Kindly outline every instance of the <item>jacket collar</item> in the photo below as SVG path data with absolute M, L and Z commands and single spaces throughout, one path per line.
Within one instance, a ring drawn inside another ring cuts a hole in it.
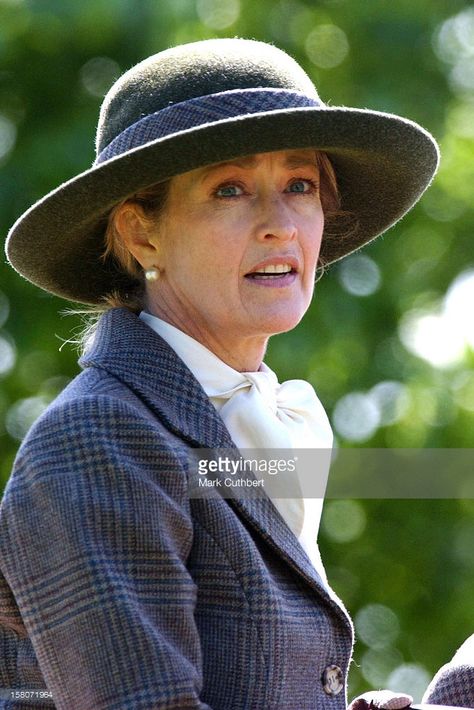
M 99 322 L 92 346 L 80 360 L 81 367 L 98 367 L 117 377 L 141 398 L 160 418 L 168 428 L 195 447 L 210 448 L 236 448 L 227 430 L 199 383 L 170 346 L 155 332 L 128 309 L 114 308 L 105 313 Z
M 199 383 L 170 346 L 154 331 L 134 314 L 126 309 L 114 308 L 105 313 L 99 322 L 92 346 L 80 360 L 80 366 L 99 368 L 118 378 L 130 389 L 135 392 L 172 432 L 196 448 L 227 449 L 238 451 L 223 422 Z M 286 562 L 314 588 L 341 614 L 341 601 L 323 583 L 300 544 L 269 499 L 228 498 L 228 501 Z M 347 613 L 343 613 L 346 625 L 350 626 Z

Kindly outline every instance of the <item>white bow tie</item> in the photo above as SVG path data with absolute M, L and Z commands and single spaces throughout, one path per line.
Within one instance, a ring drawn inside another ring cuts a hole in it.
M 242 374 L 240 383 L 225 391 L 213 393 L 213 399 L 217 404 L 219 411 L 237 446 L 241 449 L 251 448 L 266 449 L 330 448 L 332 444 L 332 435 L 326 414 L 311 385 L 303 380 L 291 380 L 280 385 L 274 373 L 266 368 L 262 371 Z M 307 540 L 313 552 L 322 510 L 322 499 L 303 500 L 297 474 L 289 484 L 291 488 L 291 497 L 271 499 L 273 503 L 301 543 Z
M 274 373 L 267 368 L 263 371 L 242 374 L 242 380 L 230 389 L 212 393 L 223 405 L 218 407 L 220 414 L 233 436 L 236 445 L 240 448 L 330 448 L 332 443 L 332 436 L 325 412 L 311 385 L 303 380 L 290 380 L 280 385 Z

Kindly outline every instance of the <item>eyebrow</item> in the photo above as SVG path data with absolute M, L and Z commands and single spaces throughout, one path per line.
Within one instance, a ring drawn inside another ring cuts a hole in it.
M 317 168 L 316 156 L 312 158 L 306 156 L 302 156 L 294 155 L 287 158 L 286 163 L 286 167 L 290 168 L 290 169 L 302 167 L 306 167 L 310 166 L 316 168 Z
M 257 162 L 256 158 L 253 154 L 252 156 L 247 156 L 240 159 L 236 159 L 228 161 L 225 161 L 207 166 L 202 170 L 202 174 L 206 176 L 215 170 L 225 167 L 229 167 L 250 168 L 254 166 Z

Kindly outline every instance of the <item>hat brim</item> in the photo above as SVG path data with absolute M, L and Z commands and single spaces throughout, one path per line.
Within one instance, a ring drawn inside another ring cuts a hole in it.
M 206 124 L 149 142 L 90 169 L 63 184 L 36 203 L 14 224 L 7 238 L 6 251 L 11 265 L 21 274 L 40 288 L 67 299 L 88 304 L 100 303 L 103 297 L 126 282 L 112 262 L 106 263 L 101 258 L 104 248 L 104 221 L 110 209 L 121 200 L 141 189 L 184 172 L 244 155 L 288 149 L 313 148 L 327 153 L 334 167 L 341 196 L 341 209 L 354 214 L 354 226 L 349 239 L 323 241 L 321 255 L 326 263 L 334 262 L 372 240 L 398 221 L 416 202 L 430 183 L 437 168 L 439 157 L 437 146 L 431 135 L 415 123 L 397 116 L 368 110 L 325 106 L 289 109 L 247 115 Z

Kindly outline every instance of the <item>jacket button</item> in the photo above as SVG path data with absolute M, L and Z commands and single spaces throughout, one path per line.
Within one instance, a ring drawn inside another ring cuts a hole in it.
M 344 686 L 344 679 L 342 671 L 340 667 L 336 665 L 329 665 L 324 671 L 322 675 L 322 682 L 324 691 L 329 695 L 334 696 L 340 693 Z

